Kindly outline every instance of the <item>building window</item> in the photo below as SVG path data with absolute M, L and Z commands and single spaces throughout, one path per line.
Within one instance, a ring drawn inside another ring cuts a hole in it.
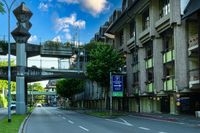
M 122 30 L 119 34 L 120 44 L 120 46 L 122 46 L 124 42 L 124 35 Z
M 170 12 L 170 0 L 160 0 L 160 18 L 161 18 L 169 14 Z
M 131 21 L 130 26 L 130 38 L 135 37 L 135 21 L 133 21 L 135 20 Z
M 148 69 L 147 72 L 147 82 L 153 82 L 153 77 L 154 79 L 153 74 L 154 76 L 153 72 L 153 69 Z
M 174 76 L 174 65 L 172 64 L 170 65 L 166 65 L 164 68 L 164 76 L 165 78 L 169 78 L 173 76 Z
M 147 44 L 146 49 L 146 59 L 149 59 L 153 57 L 153 47 L 152 43 L 148 43 L 150 44 Z
M 147 29 L 150 25 L 150 20 L 149 13 L 149 9 L 148 9 L 144 11 L 142 15 L 142 23 L 143 27 L 142 28 L 143 30 Z
M 169 32 L 164 33 L 163 39 L 164 43 L 163 44 L 163 48 L 164 52 L 167 52 L 174 49 L 174 43 L 173 32 L 171 31 Z

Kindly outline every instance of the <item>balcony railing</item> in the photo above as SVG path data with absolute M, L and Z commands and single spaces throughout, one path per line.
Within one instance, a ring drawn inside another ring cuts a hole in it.
M 174 91 L 175 89 L 175 83 L 174 76 L 168 76 L 163 79 L 164 81 L 164 91 Z
M 145 64 L 146 68 L 146 69 L 154 67 L 153 66 L 153 58 L 149 58 L 148 60 L 147 58 Z
M 150 81 L 146 82 L 146 92 L 149 93 L 153 93 L 154 91 L 154 83 Z
M 173 50 L 169 50 L 171 51 L 165 52 L 163 54 L 163 63 L 166 63 L 174 60 L 175 58 L 175 51 Z

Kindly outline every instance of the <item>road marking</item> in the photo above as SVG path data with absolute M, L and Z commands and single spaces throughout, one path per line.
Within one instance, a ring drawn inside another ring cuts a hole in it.
M 67 118 L 63 117 L 61 118 L 65 119 Z
M 105 119 L 105 120 L 110 121 L 115 123 L 122 124 L 128 126 L 134 126 L 123 119 L 121 119 L 123 122 L 113 120 L 109 119 Z
M 160 132 L 157 133 L 166 133 L 168 132 L 164 132 L 160 131 Z
M 90 130 L 82 126 L 80 126 L 78 127 L 88 132 Z
M 68 120 L 69 123 L 74 124 L 74 122 L 70 120 Z
M 139 129 L 146 130 L 151 130 L 148 128 L 142 127 L 138 127 Z
M 164 122 L 172 123 L 177 124 L 181 124 L 182 125 L 186 123 L 176 122 L 171 121 L 167 120 L 164 120 L 152 118 L 149 118 L 141 116 L 138 116 L 128 115 L 135 118 L 143 118 L 144 119 L 157 121 Z

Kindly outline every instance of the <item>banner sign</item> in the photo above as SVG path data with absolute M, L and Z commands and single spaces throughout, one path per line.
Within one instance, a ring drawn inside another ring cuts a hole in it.
M 124 90 L 123 81 L 123 75 L 112 75 L 112 90 L 113 88 L 112 92 L 112 96 L 117 97 L 123 97 L 123 88 Z

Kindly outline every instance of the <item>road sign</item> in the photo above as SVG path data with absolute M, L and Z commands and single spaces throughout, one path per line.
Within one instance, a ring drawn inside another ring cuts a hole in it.
M 123 82 L 123 75 L 112 75 L 112 90 L 113 88 L 112 92 L 112 96 L 117 97 L 123 97 L 123 87 L 124 89 Z

